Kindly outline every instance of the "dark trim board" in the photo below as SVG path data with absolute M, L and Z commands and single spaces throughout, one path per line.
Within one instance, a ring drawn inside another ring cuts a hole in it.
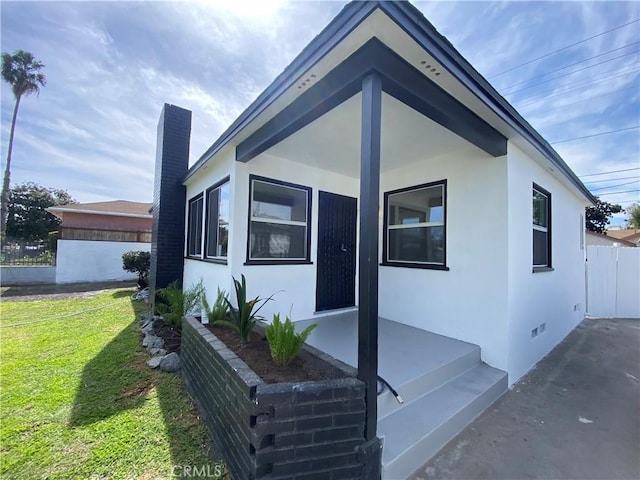
M 463 138 L 494 157 L 504 156 L 507 152 L 507 139 L 473 112 L 399 56 L 378 39 L 374 37 L 321 80 L 236 147 L 236 161 L 246 162 L 288 137 L 339 105 L 360 91 L 362 79 L 375 71 L 381 78 L 383 91 Z

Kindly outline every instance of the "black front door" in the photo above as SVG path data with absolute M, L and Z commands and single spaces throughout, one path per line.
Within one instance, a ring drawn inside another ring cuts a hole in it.
M 355 306 L 356 243 L 357 205 L 357 199 L 350 197 L 319 191 L 317 269 L 316 310 L 321 311 Z

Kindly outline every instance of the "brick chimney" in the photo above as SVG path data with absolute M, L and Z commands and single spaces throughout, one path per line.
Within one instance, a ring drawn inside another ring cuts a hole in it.
M 165 287 L 176 279 L 182 283 L 184 263 L 184 245 L 186 189 L 180 182 L 188 170 L 189 149 L 191 126 L 191 111 L 173 105 L 165 104 L 158 123 L 153 206 L 153 227 L 151 251 L 150 286 L 151 291 Z

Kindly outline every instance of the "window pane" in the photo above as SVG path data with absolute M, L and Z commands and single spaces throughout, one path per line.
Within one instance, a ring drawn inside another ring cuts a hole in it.
M 252 208 L 252 216 L 257 217 L 293 221 L 306 222 L 307 218 L 307 192 L 303 190 L 267 183 L 260 181 L 254 180 L 253 185 Z
M 209 257 L 213 257 L 218 256 L 217 251 L 218 220 L 219 196 L 219 190 L 217 189 L 208 192 L 207 221 L 207 250 L 206 255 Z
M 533 189 L 533 224 L 538 226 L 547 227 L 547 201 L 547 197 L 543 194 Z
M 203 200 L 202 197 L 189 203 L 189 218 L 188 241 L 188 255 L 201 255 L 202 233 L 202 226 Z
M 538 266 L 548 266 L 548 248 L 547 233 L 545 232 L 534 229 L 533 232 L 533 265 Z
M 228 183 L 227 183 L 220 187 L 219 210 L 218 235 L 217 248 L 217 256 L 226 257 L 228 249 L 229 225 L 229 220 L 230 216 L 229 211 L 229 190 L 230 188 Z
M 389 230 L 389 260 L 396 261 L 433 263 L 444 264 L 444 226 L 435 226 L 433 227 L 422 227 L 395 229 Z
M 306 249 L 306 227 L 302 226 L 277 224 L 261 222 L 251 222 L 250 251 L 250 258 L 255 259 L 286 258 L 301 259 L 305 259 L 307 254 Z
M 389 225 L 404 225 L 427 222 L 444 222 L 443 193 L 443 187 L 439 185 L 437 186 L 424 188 L 407 192 L 389 195 L 388 205 L 389 213 Z

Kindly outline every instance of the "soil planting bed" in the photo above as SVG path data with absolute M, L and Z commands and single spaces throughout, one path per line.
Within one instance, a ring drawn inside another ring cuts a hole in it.
M 300 356 L 296 357 L 289 365 L 279 366 L 273 362 L 268 344 L 265 338 L 254 332 L 251 333 L 249 340 L 245 345 L 241 344 L 238 334 L 230 329 L 222 326 L 205 325 L 209 330 L 252 369 L 266 383 L 292 383 L 323 380 L 328 378 L 325 373 L 307 364 L 304 358 Z
M 154 333 L 163 339 L 164 343 L 163 348 L 169 353 L 173 352 L 180 353 L 181 341 L 181 334 L 179 329 L 175 326 L 164 322 L 164 320 L 160 319 L 154 323 Z

